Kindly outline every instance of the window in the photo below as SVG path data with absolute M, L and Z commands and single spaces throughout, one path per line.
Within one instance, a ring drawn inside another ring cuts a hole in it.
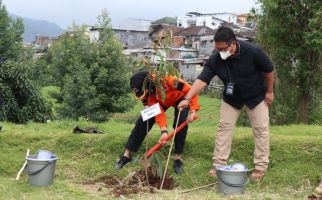
M 201 47 L 205 48 L 207 44 L 207 41 L 201 41 Z

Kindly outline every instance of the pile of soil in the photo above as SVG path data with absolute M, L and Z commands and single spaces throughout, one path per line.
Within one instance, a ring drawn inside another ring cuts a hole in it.
M 148 181 L 147 179 L 145 170 L 141 170 L 130 175 L 123 180 L 116 176 L 108 175 L 110 176 L 105 176 L 100 178 L 95 181 L 87 182 L 84 184 L 89 184 L 102 183 L 104 187 L 112 189 L 110 193 L 113 197 L 126 196 L 133 194 L 144 193 L 154 193 L 156 189 L 160 189 L 162 180 L 162 178 L 156 177 L 152 174 L 151 168 L 147 169 Z M 168 175 L 166 175 L 162 189 L 169 190 L 173 189 L 176 186 L 172 177 Z
M 310 195 L 312 196 L 308 196 L 308 200 L 322 200 L 322 196 L 318 195 Z

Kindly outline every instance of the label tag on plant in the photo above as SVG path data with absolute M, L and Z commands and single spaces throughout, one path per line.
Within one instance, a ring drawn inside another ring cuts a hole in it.
M 160 106 L 159 103 L 157 103 L 141 111 L 141 115 L 144 122 L 145 121 L 160 114 L 161 112 Z

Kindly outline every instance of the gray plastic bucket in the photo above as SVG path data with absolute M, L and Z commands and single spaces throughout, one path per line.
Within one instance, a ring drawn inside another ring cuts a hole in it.
M 52 155 L 53 154 L 49 151 L 45 150 L 38 150 L 37 157 L 38 160 L 46 159 L 45 160 L 51 159 Z
M 218 191 L 223 194 L 227 195 L 238 194 L 243 194 L 245 190 L 245 186 L 248 184 L 249 180 L 248 176 L 247 175 L 248 170 L 242 171 L 228 171 L 217 168 L 217 176 L 219 181 L 218 186 Z
M 59 158 L 53 155 L 52 154 L 51 159 L 37 159 L 37 155 L 31 155 L 26 157 L 27 163 L 27 165 L 25 170 L 28 175 L 28 183 L 33 186 L 48 186 L 53 184 L 56 160 Z

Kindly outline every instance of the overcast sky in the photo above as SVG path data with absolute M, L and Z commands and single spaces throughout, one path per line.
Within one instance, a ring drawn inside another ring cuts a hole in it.
M 106 8 L 110 15 L 112 22 L 128 18 L 134 18 L 154 20 L 167 16 L 183 16 L 187 12 L 192 11 L 204 13 L 223 12 L 234 12 L 241 13 L 248 12 L 251 7 L 260 7 L 254 3 L 257 0 L 2 0 L 8 11 L 13 14 L 34 19 L 45 20 L 53 22 L 64 28 L 71 24 L 73 21 L 79 24 L 95 24 L 96 18 L 100 13 L 102 9 Z

